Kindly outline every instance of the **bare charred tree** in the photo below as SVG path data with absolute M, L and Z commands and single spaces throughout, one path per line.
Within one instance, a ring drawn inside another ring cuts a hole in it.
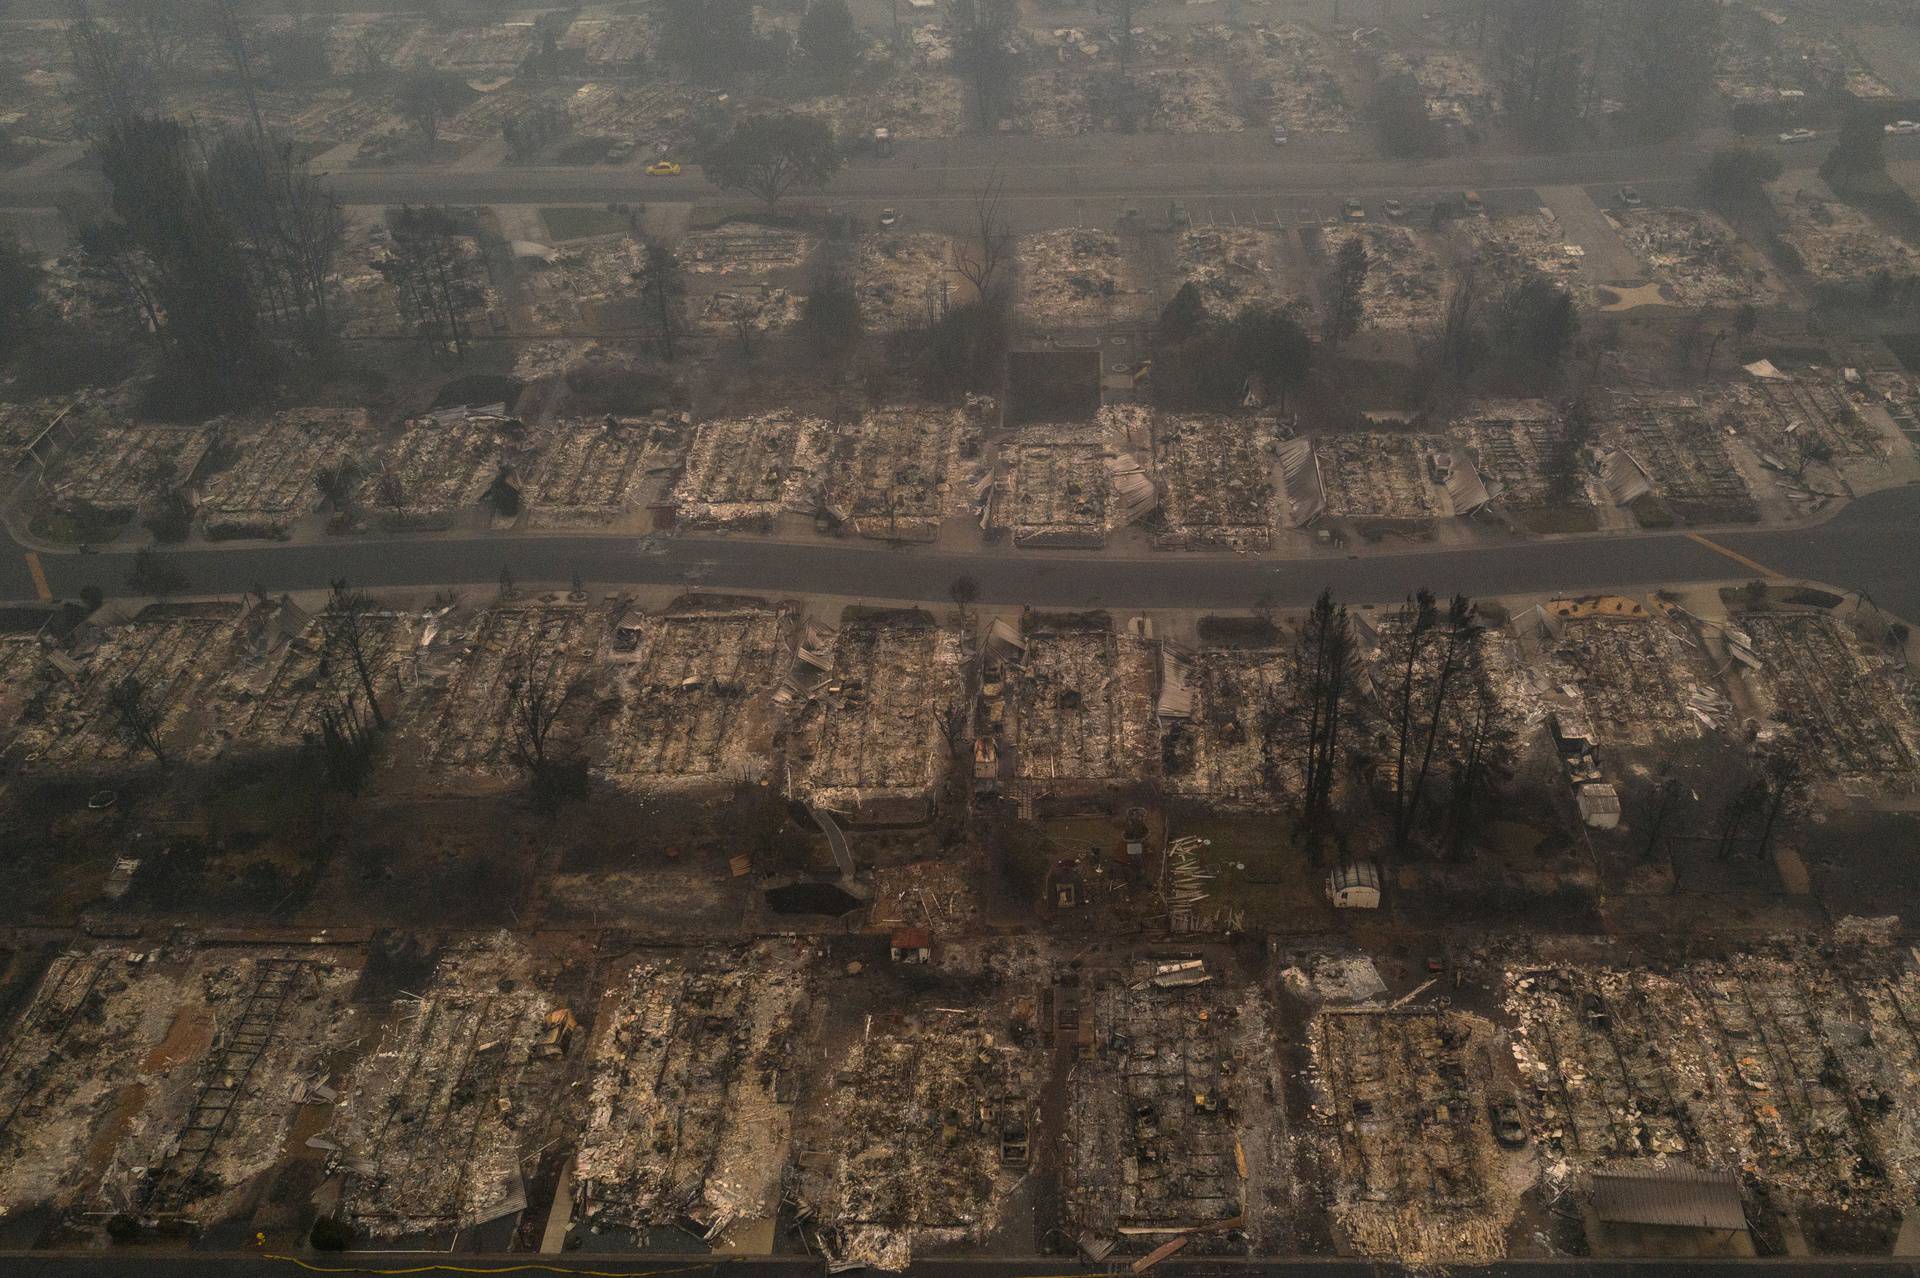
M 970 628 L 970 611 L 972 604 L 979 600 L 980 588 L 978 581 L 970 575 L 963 574 L 952 581 L 949 586 L 949 595 L 958 609 L 960 625 L 963 629 Z
M 1462 854 L 1479 829 L 1482 812 L 1513 777 L 1517 736 L 1509 713 L 1482 669 L 1474 671 L 1469 704 L 1466 711 L 1465 735 L 1452 769 L 1451 844 L 1455 857 Z
M 562 716 L 580 688 L 576 683 L 561 684 L 558 664 L 529 649 L 508 679 L 509 753 L 513 763 L 527 773 L 536 809 L 550 812 L 567 797 L 585 791 L 585 770 L 578 760 L 560 757 L 555 748 L 554 732 Z
M 430 206 L 403 206 L 390 217 L 392 245 L 388 255 L 373 262 L 374 268 L 399 290 L 404 311 L 410 316 L 423 339 L 435 350 L 449 350 L 459 359 L 467 351 L 464 313 L 464 266 L 458 250 L 459 227 L 446 207 Z
M 1668 764 L 1663 763 L 1657 772 L 1648 803 L 1648 836 L 1642 852 L 1643 859 L 1651 861 L 1671 819 L 1688 790 Z
M 354 492 L 362 477 L 358 466 L 350 459 L 344 459 L 336 464 L 324 466 L 315 473 L 315 486 L 324 504 L 336 512 L 345 513 L 350 509 Z
M 1365 317 L 1364 286 L 1370 267 L 1370 257 L 1363 241 L 1357 236 L 1347 240 L 1338 251 L 1328 283 L 1328 302 L 1323 334 L 1330 349 L 1338 350 L 1340 343 L 1360 332 Z
M 355 697 L 349 692 L 336 703 L 330 700 L 322 704 L 316 716 L 319 746 L 329 783 L 339 789 L 355 793 L 361 788 L 370 768 L 374 736 L 372 728 L 363 717 Z
M 947 0 L 947 23 L 955 38 L 955 65 L 970 83 L 982 129 L 992 130 L 1000 117 L 1000 109 L 1013 84 L 1015 61 L 1009 44 L 1017 26 L 1019 14 L 1018 0 Z
M 1478 325 L 1479 280 L 1476 266 L 1470 262 L 1461 269 L 1456 278 L 1453 290 L 1449 296 L 1440 339 L 1439 361 L 1445 372 L 1456 380 L 1464 380 L 1472 371 L 1481 343 Z
M 1439 620 L 1437 602 L 1431 591 L 1423 587 L 1403 605 L 1394 618 L 1394 636 L 1404 647 L 1397 655 L 1400 663 L 1397 684 L 1388 712 L 1395 753 L 1394 780 L 1394 849 L 1402 849 L 1400 833 L 1406 802 L 1407 763 L 1419 736 L 1416 702 L 1417 682 L 1423 656 Z
M 129 744 L 147 750 L 161 767 L 168 767 L 168 759 L 159 735 L 161 716 L 158 708 L 149 697 L 138 676 L 128 675 L 113 685 L 108 694 L 108 704 L 114 715 L 118 728 Z
M 1484 633 L 1475 606 L 1465 595 L 1455 595 L 1435 635 L 1439 664 L 1433 675 L 1430 696 L 1426 701 L 1418 767 L 1411 787 L 1406 787 L 1404 742 L 1396 794 L 1406 800 L 1396 806 L 1396 850 L 1405 852 L 1418 818 L 1435 759 L 1436 749 L 1447 729 L 1454 726 L 1459 713 L 1458 694 L 1477 673 L 1481 639 Z
M 1761 801 L 1757 856 L 1763 858 L 1769 855 L 1776 837 L 1795 823 L 1801 815 L 1808 786 L 1804 757 L 1799 748 L 1790 746 L 1771 750 L 1762 759 L 1758 773 Z
M 254 139 L 264 142 L 266 135 L 263 118 L 259 105 L 252 58 L 252 34 L 240 16 L 232 0 L 210 0 L 208 7 L 209 21 L 215 39 L 228 60 L 241 84 L 249 109 Z
M 529 650 L 508 680 L 511 754 L 514 763 L 531 774 L 538 774 L 550 766 L 552 759 L 550 748 L 553 731 L 573 693 L 571 687 L 556 687 L 554 662 L 542 660 L 538 653 Z
M 1302 823 L 1311 849 L 1316 853 L 1330 813 L 1333 781 L 1339 756 L 1341 735 L 1358 669 L 1357 643 L 1351 617 L 1345 607 L 1335 603 L 1330 589 L 1322 591 L 1302 626 L 1294 654 L 1295 678 L 1292 683 L 1301 702 L 1296 715 L 1306 726 Z
M 973 224 L 971 237 L 955 247 L 954 267 L 974 289 L 980 298 L 985 299 L 996 277 L 1012 258 L 1015 246 L 1015 238 L 1005 215 L 1005 179 L 996 165 L 973 200 Z
M 374 618 L 378 610 L 375 601 L 364 592 L 351 589 L 343 578 L 332 581 L 330 599 L 320 616 L 328 659 L 341 661 L 351 668 L 365 696 L 377 730 L 383 730 L 387 725 L 377 691 L 377 682 L 384 672 L 385 656 L 375 648 L 377 640 Z
M 652 311 L 656 335 L 664 358 L 670 362 L 675 358 L 675 337 L 679 327 L 678 310 L 686 289 L 678 261 L 672 250 L 663 245 L 655 243 L 647 245 L 643 290 Z
M 338 201 L 294 154 L 292 143 L 259 133 L 225 137 L 208 158 L 210 175 L 239 232 L 270 327 L 310 355 L 320 352 L 331 337 L 329 290 L 335 260 L 345 239 L 346 219 Z

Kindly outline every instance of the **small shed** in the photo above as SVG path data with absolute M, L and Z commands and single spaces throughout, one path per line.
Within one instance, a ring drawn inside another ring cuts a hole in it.
M 1327 897 L 1336 908 L 1377 909 L 1381 898 L 1379 868 L 1371 862 L 1358 862 L 1339 867 L 1329 873 L 1326 882 Z
M 890 957 L 895 963 L 925 964 L 931 961 L 931 934 L 925 927 L 903 927 L 893 930 L 890 940 Z
M 1622 804 L 1616 788 L 1609 783 L 1589 783 L 1579 786 L 1576 797 L 1582 818 L 1586 825 L 1594 829 L 1613 830 L 1619 826 L 1622 813 Z
M 1697 1255 L 1750 1256 L 1754 1254 L 1735 1172 L 1700 1168 L 1678 1160 L 1665 1166 L 1598 1172 L 1593 1177 L 1588 1223 L 1596 1255 Z

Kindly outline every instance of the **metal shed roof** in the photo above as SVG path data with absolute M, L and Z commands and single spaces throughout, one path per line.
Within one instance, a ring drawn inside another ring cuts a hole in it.
M 1739 1230 L 1747 1228 L 1737 1179 L 1732 1172 L 1705 1170 L 1681 1163 L 1665 1167 L 1595 1173 L 1591 1201 L 1601 1222 L 1726 1230 Z

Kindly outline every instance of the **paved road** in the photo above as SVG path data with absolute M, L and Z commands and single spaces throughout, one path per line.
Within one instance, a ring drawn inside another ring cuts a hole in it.
M 623 1258 L 575 1253 L 558 1256 L 468 1256 L 449 1258 L 411 1253 L 293 1259 L 247 1254 L 144 1252 L 66 1255 L 0 1255 L 0 1269 L 13 1278 L 299 1278 L 304 1274 L 455 1276 L 481 1274 L 609 1274 L 685 1278 L 825 1278 L 821 1262 L 800 1259 L 712 1261 L 697 1257 L 656 1256 Z M 1447 1266 L 1444 1272 L 1464 1278 L 1698 1278 L 1701 1274 L 1745 1278 L 1830 1278 L 1834 1275 L 1859 1275 L 1863 1278 L 1920 1278 L 1920 1266 L 1902 1259 L 1863 1259 L 1698 1261 L 1694 1260 L 1601 1261 L 1572 1259 Z M 1410 1273 L 1399 1265 L 1356 1260 L 1333 1259 L 1288 1261 L 1168 1261 L 1151 1271 L 1159 1278 L 1386 1278 Z M 1058 1259 L 996 1260 L 916 1260 L 906 1274 L 914 1278 L 1125 1278 L 1126 1265 L 1105 1269 Z
M 903 144 L 889 160 L 863 159 L 850 164 L 831 184 L 826 197 L 842 203 L 965 204 L 996 169 L 1011 200 L 1232 196 L 1279 197 L 1290 208 L 1298 196 L 1519 189 L 1548 185 L 1649 184 L 1695 177 L 1712 147 L 1726 139 L 1710 137 L 1667 145 L 1542 155 L 1455 156 L 1425 161 L 1357 159 L 1325 147 L 1275 148 L 1258 136 L 1111 136 L 1058 140 L 961 138 Z M 647 178 L 636 164 L 623 166 L 513 167 L 471 171 L 443 169 L 355 169 L 332 172 L 327 179 L 344 203 L 372 205 L 412 202 L 483 203 L 600 203 L 611 201 L 726 199 L 692 167 L 678 178 Z M 99 189 L 99 178 L 82 170 L 65 170 L 0 179 L 0 207 L 52 208 L 71 191 Z M 1816 167 L 1824 148 L 1782 149 L 1788 162 Z
M 653 554 L 634 536 L 533 535 L 252 545 L 163 551 L 187 575 L 192 593 L 237 594 L 259 585 L 271 590 L 319 589 L 338 576 L 366 587 L 471 585 L 495 582 L 504 567 L 521 583 L 565 583 L 576 572 L 593 583 L 671 585 L 777 594 L 812 594 L 945 602 L 950 581 L 965 573 L 980 582 L 982 602 L 1056 608 L 1250 608 L 1264 599 L 1278 608 L 1305 605 L 1326 585 L 1351 603 L 1392 603 L 1419 586 L 1482 597 L 1752 579 L 1756 569 L 1684 534 L 1566 538 L 1459 549 L 1424 549 L 1289 561 L 1241 556 L 1164 554 L 1142 559 L 1038 552 L 952 553 L 850 540 L 833 542 L 684 537 L 663 540 Z M 1920 534 L 1920 485 L 1868 496 L 1825 523 L 1804 529 L 1717 533 L 1716 545 L 1787 577 L 1864 591 L 1889 612 L 1920 620 L 1920 572 L 1915 572 L 1915 543 Z M 73 598 L 86 584 L 123 594 L 131 555 L 40 555 L 53 593 Z M 27 563 L 17 547 L 0 569 L 0 597 L 22 601 L 35 595 Z

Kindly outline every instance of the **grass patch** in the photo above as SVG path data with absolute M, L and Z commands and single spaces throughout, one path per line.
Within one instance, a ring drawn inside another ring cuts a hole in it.
M 1598 512 L 1590 506 L 1570 506 L 1535 510 L 1522 513 L 1515 521 L 1528 531 L 1541 534 L 1589 532 L 1597 530 L 1599 526 Z
M 551 240 L 559 241 L 625 233 L 629 230 L 629 222 L 626 216 L 599 206 L 567 206 L 542 207 L 539 212 Z
M 71 545 L 112 542 L 123 532 L 131 521 L 130 514 L 101 511 L 83 511 L 49 510 L 37 514 L 30 523 L 30 530 L 34 536 L 50 542 Z

